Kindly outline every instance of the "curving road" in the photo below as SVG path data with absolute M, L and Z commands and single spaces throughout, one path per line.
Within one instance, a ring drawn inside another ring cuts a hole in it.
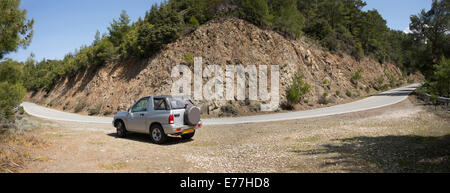
M 414 84 L 408 86 L 395 89 L 371 96 L 361 100 L 350 103 L 333 106 L 329 107 L 310 110 L 283 113 L 279 113 L 241 117 L 223 118 L 203 119 L 204 125 L 220 125 L 235 124 L 254 123 L 289 120 L 309 118 L 319 117 L 342 114 L 353 112 L 363 111 L 388 106 L 398 103 L 406 99 L 420 84 Z M 63 112 L 37 105 L 33 103 L 25 102 L 21 104 L 26 112 L 33 116 L 53 120 L 86 123 L 104 123 L 111 124 L 113 119 L 108 117 L 103 117 L 87 116 L 71 113 Z

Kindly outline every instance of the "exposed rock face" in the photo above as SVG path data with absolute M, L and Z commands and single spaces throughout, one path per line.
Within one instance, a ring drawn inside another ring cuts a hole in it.
M 401 70 L 393 64 L 387 63 L 381 64 L 369 59 L 358 61 L 347 55 L 340 56 L 331 54 L 310 43 L 306 38 L 299 40 L 288 40 L 275 32 L 261 29 L 243 20 L 231 18 L 209 22 L 203 25 L 195 31 L 171 44 L 157 55 L 147 61 L 109 64 L 95 72 L 87 71 L 79 74 L 74 78 L 62 80 L 50 93 L 37 92 L 29 95 L 29 100 L 44 104 L 50 104 L 54 107 L 73 112 L 77 107 L 87 111 L 87 107 L 100 108 L 100 113 L 114 113 L 126 109 L 141 97 L 152 95 L 170 94 L 171 86 L 175 80 L 171 78 L 171 69 L 178 64 L 187 64 L 193 71 L 193 65 L 185 62 L 185 56 L 188 52 L 193 56 L 203 58 L 203 66 L 212 64 L 221 65 L 225 70 L 225 65 L 280 65 L 280 97 L 281 101 L 285 100 L 285 90 L 290 84 L 293 77 L 300 67 L 305 79 L 312 87 L 311 92 L 306 96 L 309 104 L 316 104 L 325 91 L 337 103 L 345 98 L 345 90 L 355 90 L 354 86 L 350 81 L 351 73 L 363 68 L 362 79 L 357 89 L 364 93 L 365 87 L 371 88 L 375 83 L 378 77 L 384 77 L 387 83 L 386 73 L 401 78 Z M 227 101 L 214 101 L 206 103 L 198 101 L 202 106 L 202 112 L 219 114 L 221 106 L 231 102 Z M 232 101 L 237 107 L 247 106 L 239 110 L 244 112 L 252 109 L 259 104 L 252 101 Z M 324 80 L 328 81 L 329 85 L 324 85 Z M 338 90 L 341 96 L 335 96 Z M 308 107 L 307 103 L 303 106 Z

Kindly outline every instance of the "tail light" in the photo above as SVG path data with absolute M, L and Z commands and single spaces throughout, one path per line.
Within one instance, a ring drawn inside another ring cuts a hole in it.
M 171 113 L 168 119 L 168 123 L 170 124 L 174 124 L 174 115 L 172 114 Z
M 202 127 L 202 124 L 198 124 L 197 126 L 198 128 Z

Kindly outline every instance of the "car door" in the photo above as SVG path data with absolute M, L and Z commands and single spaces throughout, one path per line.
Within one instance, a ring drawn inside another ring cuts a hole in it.
M 141 99 L 131 108 L 130 113 L 130 117 L 128 121 L 128 125 L 127 129 L 134 132 L 145 133 L 147 132 L 146 123 L 146 118 L 148 114 L 149 100 L 148 96 L 147 98 L 143 98 Z
M 150 120 L 153 122 L 157 122 L 163 124 L 168 124 L 168 119 L 170 112 L 167 101 L 166 102 L 165 98 L 153 97 L 152 100 L 153 103 L 150 105 L 154 108 L 150 109 L 151 113 L 149 116 Z

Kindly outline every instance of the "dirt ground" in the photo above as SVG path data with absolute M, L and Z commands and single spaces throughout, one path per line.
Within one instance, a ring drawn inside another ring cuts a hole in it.
M 437 115 L 415 102 L 415 98 L 411 97 L 407 101 L 391 106 L 363 112 L 319 118 L 256 124 L 217 126 L 205 126 L 198 131 L 192 140 L 183 140 L 179 138 L 170 138 L 166 145 L 155 145 L 150 142 L 149 136 L 141 134 L 130 134 L 126 139 L 116 138 L 115 129 L 110 125 L 57 122 L 28 117 L 30 120 L 38 122 L 41 127 L 28 133 L 46 141 L 49 147 L 33 149 L 29 154 L 32 158 L 20 172 L 223 172 L 383 172 L 450 172 L 450 118 Z

